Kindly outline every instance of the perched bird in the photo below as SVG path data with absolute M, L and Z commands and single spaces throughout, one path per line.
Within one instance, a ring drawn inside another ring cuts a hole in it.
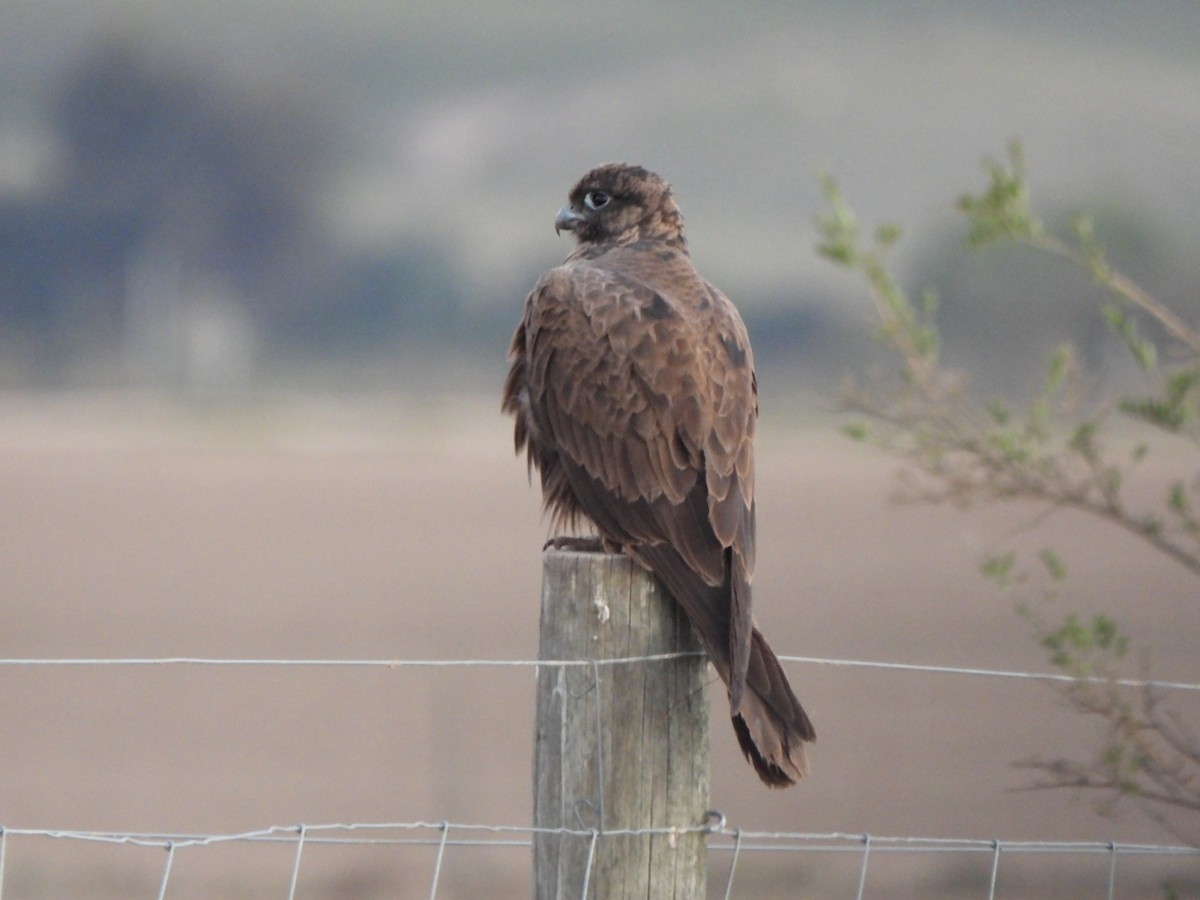
M 755 564 L 754 435 L 757 412 L 757 386 L 746 328 L 732 302 L 696 272 L 685 242 L 682 217 L 668 184 L 642 167 L 607 163 L 584 175 L 555 219 L 555 230 L 573 231 L 578 245 L 561 266 L 544 273 L 528 297 L 511 345 L 502 409 L 515 417 L 515 446 L 540 473 L 544 504 L 558 526 L 576 527 L 590 520 L 607 550 L 623 552 L 656 575 L 683 610 L 728 690 L 733 726 L 743 752 L 767 786 L 786 788 L 807 773 L 804 742 L 815 740 L 814 728 L 792 691 L 776 657 L 752 621 L 751 584 Z

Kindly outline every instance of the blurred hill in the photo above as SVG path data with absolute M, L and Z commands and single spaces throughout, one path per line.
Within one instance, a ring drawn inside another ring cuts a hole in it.
M 684 15 L 652 2 L 591 5 L 586 14 L 560 4 L 246 2 L 235 6 L 56 0 L 0 12 L 0 74 L 10 86 L 0 105 L 0 385 L 135 384 L 217 391 L 246 388 L 273 371 L 303 372 L 319 361 L 403 380 L 387 362 L 417 352 L 499 361 L 521 300 L 536 274 L 569 251 L 550 231 L 553 214 L 576 177 L 598 161 L 639 160 L 672 180 L 684 207 L 697 264 L 743 306 L 763 364 L 830 385 L 866 358 L 864 297 L 812 252 L 820 172 L 833 171 L 864 218 L 899 220 L 912 237 L 897 260 L 915 286 L 939 286 L 958 355 L 991 383 L 994 367 L 1037 369 L 1041 347 L 1026 338 L 1052 327 L 1103 352 L 1078 286 L 1066 291 L 1055 275 L 998 256 L 963 259 L 952 211 L 955 194 L 980 184 L 979 159 L 1018 136 L 1027 148 L 1036 193 L 1049 213 L 1095 203 L 1112 223 L 1113 256 L 1171 301 L 1196 311 L 1200 184 L 1193 176 L 1200 135 L 1200 12 L 1192 5 L 1063 2 L 1059 4 L 917 3 L 697 3 Z

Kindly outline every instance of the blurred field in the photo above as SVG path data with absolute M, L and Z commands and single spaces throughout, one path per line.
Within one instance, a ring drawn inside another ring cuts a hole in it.
M 420 407 L 398 398 L 188 412 L 121 399 L 0 399 L 0 657 L 529 658 L 535 655 L 541 548 L 547 527 L 491 397 Z M 432 821 L 528 824 L 534 679 L 529 669 L 63 668 L 0 668 L 0 824 L 9 827 L 224 833 L 298 823 Z M 715 691 L 712 804 L 743 829 L 981 838 L 1175 842 L 1131 810 L 1107 819 L 1065 794 L 1014 791 L 1029 777 L 1010 766 L 1020 758 L 1064 752 L 1092 734 L 1087 725 L 1065 715 L 1050 689 L 1032 683 L 792 664 L 790 674 L 820 733 L 811 781 L 788 793 L 766 793 L 740 758 Z M 996 508 L 970 513 L 890 504 L 896 463 L 837 436 L 832 425 L 768 429 L 759 440 L 760 537 L 756 617 L 780 654 L 1019 669 L 1046 668 L 1019 618 L 977 573 L 978 560 L 1031 518 L 1031 510 Z M 1062 512 L 1020 542 L 1058 547 L 1070 567 L 1072 603 L 1119 612 L 1130 631 L 1153 644 L 1156 677 L 1200 682 L 1195 581 L 1126 538 Z M 165 859 L 161 850 L 9 836 L 4 864 L 4 898 L 155 896 Z M 426 896 L 435 851 L 312 846 L 305 852 L 298 897 Z M 175 858 L 168 897 L 285 896 L 295 848 L 283 844 L 182 849 Z M 745 854 L 734 896 L 854 896 L 858 856 Z M 867 897 L 985 896 L 990 858 L 907 854 L 873 858 Z M 1107 857 L 1003 858 L 998 897 L 1104 896 Z M 451 848 L 444 863 L 438 897 L 527 897 L 529 851 Z M 1200 889 L 1200 863 L 1120 861 L 1120 897 L 1161 897 L 1160 883 L 1175 877 L 1184 896 Z M 729 858 L 714 857 L 712 884 L 722 888 Z

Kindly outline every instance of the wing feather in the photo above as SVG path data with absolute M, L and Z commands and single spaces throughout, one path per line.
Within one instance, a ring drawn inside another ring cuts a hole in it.
M 641 543 L 667 543 L 708 585 L 721 586 L 733 575 L 734 585 L 727 609 L 715 611 L 727 636 L 732 700 L 739 702 L 749 657 L 752 627 L 749 586 L 754 567 L 753 439 L 758 397 L 745 327 L 727 297 L 697 278 L 685 257 L 686 269 L 677 272 L 673 289 L 662 283 L 651 285 L 622 271 L 616 259 L 605 266 L 572 263 L 547 272 L 527 299 L 523 340 L 514 339 L 514 353 L 524 353 L 530 424 L 526 429 L 544 450 L 537 460 L 547 504 L 560 521 L 589 517 L 605 537 L 629 550 Z
M 752 498 L 746 490 L 753 464 L 751 448 L 756 401 L 748 343 L 741 323 L 722 294 L 702 311 L 623 274 L 594 266 L 566 266 L 547 272 L 529 299 L 524 326 L 533 336 L 528 342 L 530 406 L 550 446 L 587 476 L 597 480 L 612 496 L 606 503 L 619 521 L 623 504 L 640 499 L 654 506 L 656 529 L 637 538 L 672 542 L 714 584 L 725 576 L 724 550 L 749 535 Z M 698 507 L 692 491 L 698 480 L 705 484 L 705 503 Z M 731 366 L 727 345 L 732 343 L 743 366 Z

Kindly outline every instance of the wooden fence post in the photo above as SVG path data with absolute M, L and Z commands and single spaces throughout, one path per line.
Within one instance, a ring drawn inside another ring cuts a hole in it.
M 538 668 L 534 772 L 534 825 L 539 828 L 576 830 L 583 834 L 534 833 L 535 896 L 540 900 L 567 898 L 589 898 L 704 898 L 706 879 L 706 835 L 698 832 L 648 835 L 606 834 L 615 830 L 702 826 L 708 806 L 709 770 L 706 662 L 702 655 L 634 663 L 605 664 L 603 660 L 701 651 L 688 621 L 655 578 L 623 556 L 550 550 L 544 556 L 539 659 L 593 661 L 591 665 Z

